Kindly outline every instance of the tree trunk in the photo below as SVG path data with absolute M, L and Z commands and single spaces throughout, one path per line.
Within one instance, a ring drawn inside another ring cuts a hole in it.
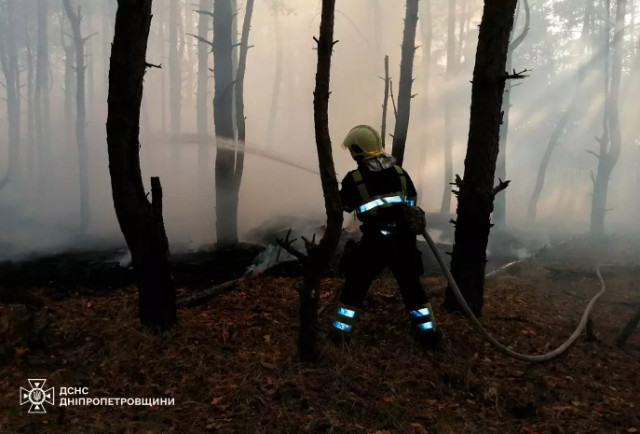
M 453 161 L 452 157 L 453 137 L 452 125 L 453 95 L 453 90 L 451 83 L 457 69 L 458 57 L 456 54 L 456 38 L 455 34 L 456 16 L 456 0 L 449 0 L 447 36 L 447 53 L 446 80 L 448 84 L 448 88 L 444 103 L 444 188 L 440 211 L 442 214 L 449 215 L 451 206 L 451 188 L 450 184 L 453 180 Z
M 561 137 L 569 121 L 574 114 L 578 106 L 586 73 L 589 67 L 600 55 L 594 55 L 592 59 L 579 67 L 576 80 L 574 94 L 567 108 L 560 118 L 553 131 L 540 164 L 533 192 L 528 204 L 527 215 L 528 222 L 534 222 L 537 214 L 537 206 L 545 183 L 546 173 L 552 154 L 558 144 Z M 593 0 L 586 0 L 585 16 L 583 20 L 583 26 L 581 34 L 581 41 L 587 51 L 591 38 L 591 25 L 593 10 Z M 608 45 L 601 49 L 606 53 Z
M 64 7 L 71 26 L 75 50 L 76 92 L 76 123 L 75 130 L 78 152 L 79 181 L 80 199 L 80 227 L 83 232 L 88 228 L 90 215 L 89 198 L 89 191 L 88 168 L 89 162 L 86 135 L 85 78 L 84 48 L 86 40 L 81 34 L 81 22 L 82 18 L 80 5 L 75 13 L 69 0 L 63 0 Z
M 298 344 L 299 358 L 305 361 L 313 361 L 318 359 L 317 342 L 317 319 L 320 279 L 322 274 L 326 269 L 340 239 L 343 220 L 343 212 L 332 154 L 331 141 L 329 131 L 328 106 L 330 90 L 330 80 L 331 58 L 334 43 L 333 39 L 335 11 L 335 0 L 323 0 L 319 39 L 317 45 L 318 59 L 314 97 L 314 118 L 316 143 L 327 221 L 322 239 L 319 244 L 309 249 L 309 257 L 304 267 L 303 285 L 300 294 L 300 327 Z
M 177 323 L 175 289 L 169 266 L 169 249 L 162 216 L 162 192 L 159 177 L 151 178 L 151 203 L 147 200 L 141 176 L 139 153 L 139 133 L 140 109 L 143 91 L 143 78 L 145 73 L 147 44 L 150 27 L 152 0 L 118 0 L 114 37 L 110 62 L 107 132 L 109 167 L 115 209 L 120 226 L 132 255 L 132 262 L 139 294 L 139 316 L 143 326 L 154 331 L 169 329 Z
M 73 76 L 74 50 L 73 44 L 67 45 L 65 42 L 64 20 L 61 11 L 60 20 L 60 31 L 61 45 L 64 51 L 64 103 L 66 132 L 68 135 L 72 128 L 74 83 Z
M 422 63 L 423 72 L 424 94 L 422 100 L 423 102 L 421 119 L 423 124 L 422 131 L 422 137 L 420 153 L 420 160 L 421 165 L 418 175 L 417 182 L 418 204 L 422 204 L 425 180 L 425 171 L 428 164 L 428 156 L 427 149 L 430 143 L 430 127 L 429 104 L 430 95 L 431 59 L 431 54 L 433 34 L 431 7 L 431 2 L 421 2 L 423 9 L 422 17 L 420 21 L 422 34 L 422 43 L 423 65 Z
M 37 152 L 38 170 L 38 183 L 40 195 L 44 195 L 47 182 L 51 179 L 50 160 L 50 147 L 47 142 L 51 135 L 49 92 L 49 66 L 48 35 L 48 0 L 38 0 L 37 9 L 37 32 L 38 38 L 37 43 L 36 66 L 35 89 L 35 128 Z
M 464 175 L 463 179 L 457 178 L 458 193 L 457 220 L 455 227 L 455 236 L 451 264 L 451 271 L 468 303 L 475 313 L 481 314 L 483 302 L 486 250 L 490 229 L 490 215 L 493 210 L 493 201 L 496 194 L 507 186 L 506 182 L 494 188 L 493 184 L 497 157 L 499 148 L 499 131 L 501 120 L 501 109 L 506 77 L 505 70 L 509 38 L 513 23 L 516 4 L 516 0 L 497 2 L 485 0 L 473 75 L 471 111 L 469 133 Z M 449 311 L 459 311 L 460 307 L 450 287 L 446 290 L 444 307 Z
M 34 174 L 37 178 L 36 151 L 36 142 L 35 131 L 36 127 L 35 120 L 35 78 L 34 55 L 31 26 L 29 18 L 25 16 L 25 50 L 27 77 L 27 96 L 26 100 L 27 104 L 27 112 L 26 133 L 27 137 L 26 150 L 26 173 Z
M 607 203 L 608 185 L 612 172 L 620 156 L 622 144 L 619 110 L 619 99 L 622 69 L 623 47 L 625 27 L 625 19 L 627 0 L 617 0 L 614 38 L 613 43 L 613 52 L 611 64 L 611 80 L 606 91 L 608 95 L 605 101 L 605 131 L 600 142 L 600 153 L 598 157 L 598 164 L 597 173 L 594 180 L 594 189 L 592 197 L 592 204 L 590 230 L 592 238 L 599 241 L 604 235 L 604 224 Z M 607 44 L 609 32 L 606 26 Z M 608 21 L 603 25 L 608 26 Z
M 246 141 L 246 127 L 244 107 L 244 82 L 249 44 L 249 36 L 254 5 L 254 0 L 247 0 L 246 8 L 242 31 L 237 71 L 234 89 L 235 89 L 235 102 L 237 133 L 237 138 L 239 145 L 235 158 L 235 166 L 233 188 L 231 192 L 232 196 L 236 198 L 236 207 L 237 209 L 244 164 Z
M 7 121 L 9 152 L 5 173 L 0 180 L 0 191 L 9 183 L 16 181 L 21 167 L 20 156 L 20 134 L 21 130 L 20 123 L 21 119 L 20 89 L 18 55 L 15 41 L 17 36 L 15 25 L 14 0 L 8 0 L 0 11 L 0 63 L 5 79 L 7 115 Z
M 384 68 L 385 72 L 384 81 L 385 85 L 384 90 L 384 95 L 382 109 L 381 136 L 383 149 L 387 148 L 386 147 L 387 123 L 388 102 L 389 98 L 390 85 L 389 66 L 389 56 L 385 54 L 384 63 Z
M 636 312 L 623 328 L 619 335 L 616 338 L 616 343 L 620 346 L 625 346 L 626 342 L 640 322 L 640 308 Z
M 210 46 L 203 42 L 209 39 L 209 22 L 207 12 L 212 10 L 213 5 L 211 0 L 200 0 L 200 6 L 198 26 L 198 36 L 200 41 L 198 44 L 198 57 L 197 96 L 197 111 L 196 118 L 198 134 L 202 136 L 208 135 L 209 131 L 208 76 L 209 72 L 208 68 L 209 52 Z M 199 150 L 199 160 L 201 163 L 208 160 L 208 148 L 205 144 L 201 144 Z
M 276 39 L 276 52 L 275 65 L 276 69 L 275 73 L 272 97 L 270 107 L 268 122 L 268 132 L 267 134 L 268 148 L 273 150 L 276 123 L 279 106 L 280 93 L 281 89 L 283 72 L 283 62 L 284 52 L 282 37 L 281 25 L 279 17 L 280 11 L 276 8 L 273 12 L 274 28 Z
M 577 91 L 573 100 L 560 118 L 557 125 L 553 131 L 542 158 L 539 169 L 537 174 L 536 181 L 533 192 L 528 205 L 527 213 L 527 217 L 530 222 L 535 221 L 537 210 L 537 206 L 545 181 L 547 169 L 553 152 L 559 142 L 559 140 L 565 129 L 571 117 L 575 111 L 575 103 L 579 97 Z
M 235 154 L 234 149 L 230 145 L 234 141 L 233 116 L 232 110 L 234 94 L 233 89 L 232 32 L 233 11 L 231 5 L 231 0 L 214 0 L 214 40 L 213 49 L 215 78 L 214 101 L 214 118 L 216 137 L 215 185 L 216 191 L 216 213 L 217 221 L 216 225 L 217 241 L 220 245 L 236 244 L 238 240 L 237 225 L 238 195 L 234 194 Z
M 503 104 L 503 121 L 500 130 L 500 146 L 496 169 L 496 177 L 500 180 L 505 180 L 507 176 L 506 163 L 506 159 L 507 139 L 508 135 L 511 103 L 511 94 L 513 87 L 510 80 L 505 83 L 505 90 Z M 510 42 L 508 51 L 506 71 L 512 71 L 513 67 L 513 54 L 515 50 L 527 36 L 529 30 L 530 20 L 530 11 L 528 1 L 524 0 L 525 16 L 525 23 L 522 32 Z M 492 217 L 492 221 L 497 227 L 502 228 L 506 225 L 506 190 L 505 193 L 500 195 L 496 196 L 494 210 Z M 517 21 L 518 14 L 520 9 L 518 5 L 515 20 Z
M 169 15 L 169 49 L 170 103 L 171 107 L 170 112 L 170 122 L 172 134 L 176 135 L 180 133 L 181 127 L 181 89 L 182 85 L 181 80 L 181 60 L 179 54 L 178 21 L 180 18 L 180 4 L 179 0 L 170 0 Z M 174 149 L 173 156 L 176 159 L 179 155 L 180 151 L 175 143 L 172 149 Z
M 418 12 L 419 0 L 407 0 L 406 5 L 405 24 L 403 37 L 398 100 L 398 114 L 395 127 L 392 148 L 392 154 L 397 160 L 399 165 L 403 164 L 407 136 L 410 116 L 410 109 L 412 96 L 413 70 L 413 66 L 415 51 L 415 40 L 418 17 Z

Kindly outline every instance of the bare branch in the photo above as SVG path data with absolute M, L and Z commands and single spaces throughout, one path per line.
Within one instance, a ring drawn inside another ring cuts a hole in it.
M 495 187 L 494 187 L 492 191 L 492 195 L 495 196 L 500 192 L 508 187 L 511 181 L 510 180 L 502 181 L 499 177 L 499 184 Z
M 589 150 L 586 151 L 586 152 L 594 156 L 598 159 L 602 158 L 601 157 L 600 155 L 593 151 Z
M 516 72 L 514 68 L 511 74 L 507 73 L 505 74 L 504 78 L 505 80 L 512 79 L 523 79 L 528 77 L 529 76 L 525 74 L 528 72 L 532 72 L 531 71 L 530 69 L 525 69 L 519 72 Z
M 200 14 L 201 14 L 209 16 L 213 18 L 214 16 L 213 12 L 204 10 L 194 10 L 193 12 Z
M 306 262 L 309 257 L 292 246 L 292 243 L 296 241 L 297 239 L 290 240 L 289 238 L 292 230 L 289 229 L 284 239 L 276 239 L 277 244 L 287 251 L 289 253 L 295 257 L 301 262 Z
M 199 36 L 194 34 L 189 33 L 188 35 L 193 37 L 197 39 L 199 41 L 208 45 L 213 48 L 214 45 L 213 42 Z

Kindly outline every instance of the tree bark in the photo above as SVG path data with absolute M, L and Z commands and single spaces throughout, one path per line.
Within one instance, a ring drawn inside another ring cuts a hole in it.
M 486 250 L 491 225 L 490 220 L 495 195 L 507 186 L 505 182 L 497 187 L 493 186 L 497 156 L 499 149 L 499 134 L 503 93 L 507 76 L 505 70 L 509 38 L 513 23 L 516 4 L 516 0 L 501 2 L 485 0 L 473 75 L 470 125 L 464 175 L 463 179 L 457 178 L 458 193 L 457 220 L 455 224 L 455 240 L 452 254 L 451 271 L 468 303 L 476 314 L 481 313 L 483 303 Z M 459 311 L 460 307 L 450 287 L 446 290 L 444 307 L 449 311 Z
M 139 296 L 139 314 L 142 325 L 153 331 L 169 329 L 177 323 L 175 289 L 169 266 L 169 251 L 162 213 L 162 192 L 159 177 L 151 178 L 151 203 L 147 200 L 140 171 L 139 138 L 140 109 L 143 91 L 143 78 L 145 73 L 147 44 L 151 21 L 152 0 L 118 0 L 118 5 L 110 63 L 107 132 L 110 176 L 115 210 L 120 226 L 132 255 L 132 260 Z
M 457 70 L 458 58 L 456 54 L 456 38 L 455 34 L 456 16 L 456 0 L 449 0 L 447 36 L 447 64 L 445 73 L 448 84 L 448 88 L 444 103 L 444 188 L 440 211 L 442 214 L 449 215 L 451 206 L 451 188 L 450 184 L 453 180 L 453 160 L 452 156 L 453 138 L 452 124 L 453 96 L 453 90 L 451 85 L 451 81 L 455 75 L 455 71 Z
M 398 114 L 395 127 L 392 148 L 392 154 L 397 160 L 399 165 L 403 164 L 406 142 L 408 131 L 412 95 L 413 73 L 413 66 L 416 47 L 415 46 L 415 40 L 418 17 L 418 12 L 419 0 L 407 0 L 406 5 L 405 24 L 403 37 L 399 87 L 398 98 Z
M 604 223 L 605 219 L 609 180 L 621 153 L 622 144 L 619 109 L 619 99 L 622 69 L 623 47 L 625 28 L 624 24 L 626 11 L 627 0 L 617 0 L 616 14 L 611 65 L 611 79 L 606 90 L 607 94 L 605 101 L 605 123 L 603 136 L 600 140 L 600 153 L 597 157 L 598 161 L 597 173 L 593 181 L 594 187 L 592 198 L 592 205 L 590 227 L 591 236 L 596 240 L 601 240 L 604 235 Z M 609 43 L 608 19 L 605 24 L 607 39 L 605 43 Z
M 214 39 L 213 48 L 215 79 L 214 100 L 214 118 L 216 137 L 215 185 L 216 191 L 216 213 L 217 221 L 216 225 L 217 241 L 220 245 L 236 244 L 238 240 L 237 225 L 238 195 L 234 194 L 235 172 L 235 151 L 230 145 L 234 139 L 235 132 L 233 126 L 233 102 L 234 94 L 233 89 L 234 83 L 232 53 L 233 48 L 231 32 L 232 28 L 233 12 L 230 0 L 214 0 Z
M 341 234 L 343 219 L 343 212 L 332 154 L 332 150 L 329 129 L 328 107 L 330 91 L 330 81 L 331 59 L 334 43 L 333 39 L 335 12 L 335 0 L 323 0 L 320 33 L 317 43 L 318 58 L 314 96 L 314 114 L 315 136 L 327 222 L 323 236 L 319 243 L 308 248 L 308 259 L 304 264 L 303 284 L 300 293 L 300 326 L 298 344 L 298 355 L 302 361 L 314 361 L 318 359 L 317 338 L 318 327 L 317 322 L 320 280 L 337 246 Z
M 20 89 L 18 56 L 16 44 L 16 38 L 14 0 L 8 0 L 0 11 L 0 64 L 5 80 L 7 116 L 7 123 L 9 151 L 5 172 L 0 181 L 0 191 L 9 183 L 15 181 L 20 174 L 20 140 L 21 128 L 20 124 L 21 118 Z
M 86 137 L 85 77 L 84 48 L 87 39 L 82 37 L 81 30 L 81 22 L 82 18 L 80 5 L 74 13 L 70 0 L 63 0 L 64 7 L 71 26 L 75 50 L 75 63 L 74 68 L 76 72 L 76 119 L 75 132 L 78 152 L 78 156 L 80 204 L 80 229 L 85 232 L 88 227 L 90 216 L 88 168 L 89 161 Z
M 507 176 L 506 161 L 507 138 L 508 138 L 511 101 L 511 94 L 513 87 L 509 79 L 505 85 L 505 90 L 503 104 L 503 121 L 500 130 L 500 147 L 498 155 L 496 171 L 496 178 L 504 180 Z M 508 50 L 506 71 L 512 71 L 513 67 L 513 56 L 516 49 L 526 37 L 528 33 L 530 24 L 530 8 L 527 0 L 524 0 L 525 20 L 524 26 L 521 33 L 510 42 Z M 496 196 L 492 221 L 497 227 L 502 228 L 506 225 L 506 190 L 505 193 L 500 195 Z M 517 21 L 519 10 L 518 6 L 515 19 Z

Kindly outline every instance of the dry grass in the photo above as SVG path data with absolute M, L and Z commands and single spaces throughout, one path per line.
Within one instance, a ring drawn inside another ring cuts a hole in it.
M 21 313 L 17 308 L 0 306 L 2 334 L 16 350 L 0 367 L 0 432 L 23 433 L 101 432 L 120 433 L 202 432 L 275 433 L 315 432 L 486 433 L 622 433 L 640 431 L 640 331 L 629 340 L 627 352 L 611 346 L 616 333 L 633 311 L 633 307 L 618 302 L 640 300 L 638 268 L 607 269 L 604 274 L 610 290 L 594 312 L 594 329 L 600 341 L 579 340 L 566 356 L 545 365 L 529 365 L 505 358 L 484 343 L 466 319 L 440 312 L 444 280 L 424 279 L 447 337 L 441 352 L 422 351 L 409 337 L 403 307 L 394 282 L 387 275 L 375 283 L 352 344 L 342 348 L 326 343 L 319 365 L 300 365 L 294 358 L 297 315 L 295 278 L 262 277 L 199 308 L 179 312 L 180 327 L 165 335 L 151 336 L 141 332 L 136 319 L 136 297 L 133 288 L 124 288 L 105 297 L 76 296 L 47 304 L 53 321 L 45 339 L 48 350 L 29 350 L 20 334 Z M 524 352 L 541 352 L 555 347 L 570 334 L 590 296 L 597 290 L 597 281 L 589 268 L 543 260 L 528 260 L 488 279 L 484 323 L 501 340 Z M 26 415 L 26 408 L 18 406 L 18 390 L 30 378 L 47 378 L 51 386 L 87 386 L 92 397 L 174 397 L 174 407 L 55 407 L 44 415 Z M 327 298 L 339 280 L 325 280 L 323 295 Z

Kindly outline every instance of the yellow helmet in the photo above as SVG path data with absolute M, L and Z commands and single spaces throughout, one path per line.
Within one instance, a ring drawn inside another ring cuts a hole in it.
M 345 139 L 342 146 L 350 151 L 352 158 L 357 161 L 361 160 L 381 154 L 383 152 L 381 136 L 373 127 L 366 125 L 358 125 L 350 130 Z

